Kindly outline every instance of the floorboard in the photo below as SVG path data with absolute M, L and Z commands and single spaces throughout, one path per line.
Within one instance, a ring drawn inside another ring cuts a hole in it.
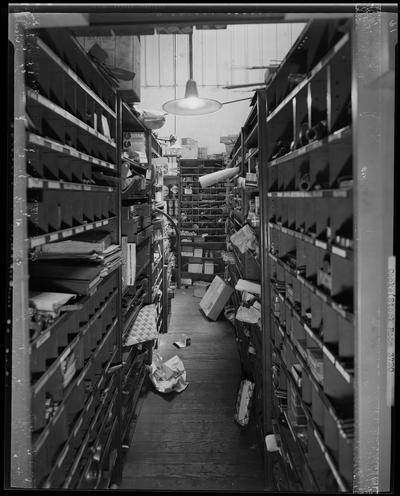
M 255 426 L 251 423 L 246 427 L 241 427 L 234 420 L 237 393 L 241 378 L 240 366 L 233 327 L 224 319 L 213 322 L 206 319 L 199 309 L 199 298 L 193 296 L 192 288 L 176 290 L 172 305 L 172 314 L 168 333 L 160 336 L 158 353 L 166 360 L 177 354 L 185 364 L 189 385 L 184 392 L 165 395 L 156 392 L 151 385 L 146 392 L 131 446 L 126 454 L 121 489 L 182 491 L 189 490 L 219 490 L 249 492 L 265 490 L 263 458 L 256 443 Z M 182 332 L 191 338 L 191 346 L 178 350 L 173 344 Z

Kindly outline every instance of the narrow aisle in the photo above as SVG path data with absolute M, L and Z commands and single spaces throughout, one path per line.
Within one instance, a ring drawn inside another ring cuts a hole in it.
M 177 354 L 185 364 L 189 385 L 184 392 L 165 395 L 157 393 L 152 387 L 146 392 L 130 450 L 126 456 L 121 489 L 208 490 L 263 490 L 264 482 L 262 454 L 256 445 L 254 427 L 241 427 L 235 422 L 233 417 L 241 374 L 233 327 L 225 320 L 210 322 L 201 314 L 198 306 L 200 299 L 193 296 L 193 288 L 176 290 L 172 305 L 172 314 L 168 334 L 160 336 L 159 354 L 166 360 Z M 173 344 L 183 331 L 191 338 L 191 346 L 178 350 Z

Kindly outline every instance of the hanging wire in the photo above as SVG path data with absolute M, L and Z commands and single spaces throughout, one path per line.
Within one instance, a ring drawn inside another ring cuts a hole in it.
M 193 32 L 190 32 L 189 35 L 189 79 L 193 80 Z

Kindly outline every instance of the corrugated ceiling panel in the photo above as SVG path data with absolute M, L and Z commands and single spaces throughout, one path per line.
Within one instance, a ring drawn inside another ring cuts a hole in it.
M 163 35 L 158 35 L 159 41 L 160 65 L 160 81 L 161 85 L 174 85 L 174 65 L 173 36 Z
M 217 52 L 221 47 L 216 44 L 217 39 L 216 36 L 216 31 L 211 31 L 205 30 L 202 31 L 203 41 L 203 51 L 204 69 L 203 84 L 210 85 L 216 85 L 217 81 Z
M 255 70 L 247 70 L 247 66 L 262 66 L 276 63 L 276 59 L 282 60 L 304 27 L 304 24 L 234 25 L 228 26 L 226 30 L 208 30 L 194 31 L 193 38 L 193 66 L 194 78 L 200 86 L 224 86 L 228 84 L 243 84 L 263 81 L 265 69 Z M 163 34 L 159 36 L 146 36 L 142 38 L 144 74 L 143 84 L 151 86 L 157 85 L 168 86 L 174 84 L 174 35 Z M 189 77 L 188 35 L 176 35 L 176 84 L 183 87 Z
M 146 36 L 145 39 L 146 62 L 145 71 L 145 80 L 148 85 L 152 86 L 159 85 L 159 61 L 158 40 L 158 36 Z
M 177 85 L 184 86 L 189 78 L 189 74 L 188 45 L 188 36 L 182 35 L 176 35 L 177 54 L 176 69 L 176 77 Z M 163 64 L 168 63 L 168 61 L 163 61 Z M 181 96 L 184 97 L 183 93 Z M 194 51 L 195 53 L 195 46 Z

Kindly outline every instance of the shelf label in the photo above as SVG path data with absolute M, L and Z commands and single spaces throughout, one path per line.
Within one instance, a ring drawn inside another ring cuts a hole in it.
M 395 267 L 396 260 L 395 256 L 390 256 L 388 260 L 388 278 L 387 301 L 387 380 L 387 405 L 390 407 L 394 405 L 394 379 L 395 357 L 395 309 L 396 291 L 395 286 L 396 278 Z
M 80 418 L 77 424 L 74 429 L 73 434 L 74 437 L 76 437 L 79 430 L 83 422 L 83 417 L 80 417 Z
M 39 238 L 37 238 L 31 239 L 30 245 L 32 248 L 40 245 L 45 243 L 46 242 L 46 238 L 43 236 Z
M 50 331 L 48 330 L 42 334 L 36 342 L 36 348 L 38 349 L 43 343 L 47 341 L 47 340 L 50 336 Z
M 77 234 L 83 232 L 84 230 L 84 226 L 77 226 L 75 230 Z
M 335 364 L 335 359 L 331 352 L 328 349 L 324 344 L 323 346 L 323 350 L 328 359 L 330 360 L 332 364 Z
M 61 187 L 59 182 L 55 181 L 48 181 L 48 187 L 54 189 L 60 189 L 60 187 Z
M 332 253 L 339 256 L 343 258 L 346 258 L 346 254 L 347 254 L 346 250 L 338 247 L 334 245 L 332 245 Z
M 90 411 L 89 410 L 94 400 L 92 395 L 86 407 L 86 411 Z
M 64 461 L 67 454 L 69 450 L 69 445 L 67 444 L 64 449 L 60 457 L 57 462 L 57 467 L 59 468 Z
M 65 188 L 71 190 L 81 190 L 82 188 L 82 186 L 78 184 L 69 183 L 68 185 L 65 185 Z
M 43 181 L 37 178 L 33 178 L 31 176 L 28 180 L 28 187 L 32 188 L 36 186 L 37 187 L 41 187 L 43 185 Z
M 73 232 L 71 229 L 70 229 L 63 231 L 62 234 L 63 237 L 67 237 L 72 236 Z
M 351 382 L 351 377 L 350 375 L 337 360 L 335 363 L 335 365 L 337 369 L 345 380 L 350 384 Z
M 48 239 L 49 242 L 55 241 L 55 240 L 59 239 L 59 234 L 57 233 L 53 234 L 51 234 Z

